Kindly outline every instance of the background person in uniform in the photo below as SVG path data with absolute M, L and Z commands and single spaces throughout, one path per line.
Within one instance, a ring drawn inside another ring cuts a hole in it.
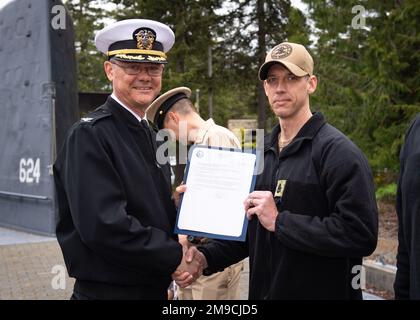
M 375 249 L 377 241 L 378 216 L 372 175 L 367 160 L 359 149 L 342 133 L 327 123 L 320 112 L 312 113 L 310 109 L 309 97 L 316 91 L 317 79 L 313 72 L 313 59 L 302 45 L 284 42 L 276 46 L 267 54 L 265 63 L 260 67 L 259 74 L 272 110 L 280 122 L 265 139 L 264 152 L 264 170 L 257 178 L 255 191 L 249 194 L 244 204 L 249 220 L 247 243 L 211 241 L 198 248 L 205 256 L 204 265 L 209 265 L 204 274 L 216 272 L 230 264 L 238 261 L 249 255 L 250 261 L 250 276 L 249 299 L 362 299 L 362 292 L 356 279 L 362 264 L 362 257 L 370 255 Z M 186 256 L 195 252 L 196 248 L 191 248 Z
M 61 247 L 69 275 L 76 278 L 72 299 L 166 299 L 168 286 L 177 267 L 198 270 L 198 265 L 184 263 L 182 247 L 173 233 L 176 211 L 171 198 L 171 190 L 168 167 L 161 167 L 155 159 L 155 134 L 151 131 L 145 118 L 145 110 L 160 92 L 162 75 L 167 53 L 174 43 L 174 35 L 171 29 L 165 25 L 151 20 L 134 19 L 117 22 L 99 31 L 95 39 L 97 49 L 109 56 L 104 65 L 105 73 L 113 86 L 113 91 L 106 103 L 74 125 L 70 130 L 54 166 L 54 174 L 59 210 L 59 219 L 56 231 L 58 241 Z
M 399 228 L 398 237 L 399 243 L 397 257 L 397 271 L 394 285 L 395 299 L 420 299 L 420 114 L 418 114 L 406 133 L 405 141 L 400 154 L 400 176 L 398 185 L 396 211 L 397 211 Z
M 176 139 L 181 141 L 186 145 L 191 143 L 221 147 L 226 147 L 241 148 L 240 143 L 234 134 L 226 128 L 215 124 L 212 119 L 204 120 L 200 116 L 190 100 L 191 90 L 186 87 L 181 87 L 170 90 L 159 97 L 149 106 L 146 112 L 147 119 L 153 122 L 160 129 L 167 129 L 174 134 Z M 223 270 L 208 277 L 202 276 L 195 281 L 192 285 L 178 290 L 178 298 L 181 300 L 214 300 L 239 299 L 239 285 L 240 275 L 243 268 L 243 262 L 241 261 Z M 193 244 L 187 240 L 187 235 L 180 235 L 179 240 L 186 249 Z M 207 241 L 205 238 L 197 239 L 188 238 L 198 243 L 203 243 Z

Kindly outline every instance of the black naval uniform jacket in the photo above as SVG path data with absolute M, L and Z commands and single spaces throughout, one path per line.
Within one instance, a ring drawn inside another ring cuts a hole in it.
M 360 150 L 338 130 L 325 122 L 321 113 L 315 113 L 301 129 L 293 141 L 278 154 L 278 144 L 279 124 L 266 138 L 264 150 L 264 170 L 257 178 L 255 190 L 267 190 L 281 195 L 274 198 L 278 211 L 274 232 L 270 232 L 261 225 L 255 215 L 249 223 L 247 242 L 233 242 L 211 241 L 206 245 L 199 248 L 207 258 L 210 267 L 204 271 L 206 275 L 224 268 L 229 263 L 239 261 L 249 254 L 250 270 L 249 299 L 361 299 L 360 274 L 363 256 L 367 256 L 374 251 L 377 241 L 377 207 L 374 194 L 373 179 L 367 161 Z
M 150 137 L 147 131 L 132 114 L 110 97 L 105 104 L 84 118 L 71 128 L 54 165 L 54 175 L 59 211 L 59 219 L 56 231 L 57 238 L 62 250 L 65 262 L 70 276 L 76 278 L 75 290 L 92 297 L 110 299 L 150 298 L 165 297 L 173 273 L 181 261 L 182 250 L 173 231 L 176 212 L 172 199 L 168 166 L 158 167 L 155 156 L 154 131 Z
M 397 193 L 397 201 L 396 208 L 399 225 L 398 239 L 399 241 L 397 257 L 397 271 L 394 285 L 395 295 L 396 299 L 420 299 L 420 113 L 412 123 L 407 132 L 405 142 L 400 153 L 400 174 Z

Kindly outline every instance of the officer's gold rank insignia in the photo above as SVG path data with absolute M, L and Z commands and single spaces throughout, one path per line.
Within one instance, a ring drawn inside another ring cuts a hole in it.
M 287 180 L 278 180 L 275 192 L 274 197 L 282 197 L 283 195 L 284 190 L 286 185 Z

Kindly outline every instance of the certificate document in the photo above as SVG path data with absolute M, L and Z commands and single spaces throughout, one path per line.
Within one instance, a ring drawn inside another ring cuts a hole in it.
M 238 149 L 222 149 L 203 146 L 193 146 L 190 151 L 185 180 L 187 189 L 182 197 L 178 212 L 177 221 L 175 229 L 176 233 L 213 238 L 245 241 L 246 235 L 246 229 L 248 224 L 243 203 L 249 193 L 253 190 L 255 183 L 254 171 L 256 164 L 256 155 L 252 153 L 244 153 Z

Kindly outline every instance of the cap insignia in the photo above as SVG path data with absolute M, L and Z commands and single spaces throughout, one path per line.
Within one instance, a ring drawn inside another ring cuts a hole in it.
M 136 39 L 137 43 L 137 48 L 141 50 L 152 50 L 156 37 L 156 33 L 151 29 L 147 28 L 141 28 L 134 31 L 133 36 Z
M 291 45 L 287 44 L 280 44 L 274 48 L 271 54 L 272 59 L 282 59 L 288 56 L 292 53 L 292 49 Z

